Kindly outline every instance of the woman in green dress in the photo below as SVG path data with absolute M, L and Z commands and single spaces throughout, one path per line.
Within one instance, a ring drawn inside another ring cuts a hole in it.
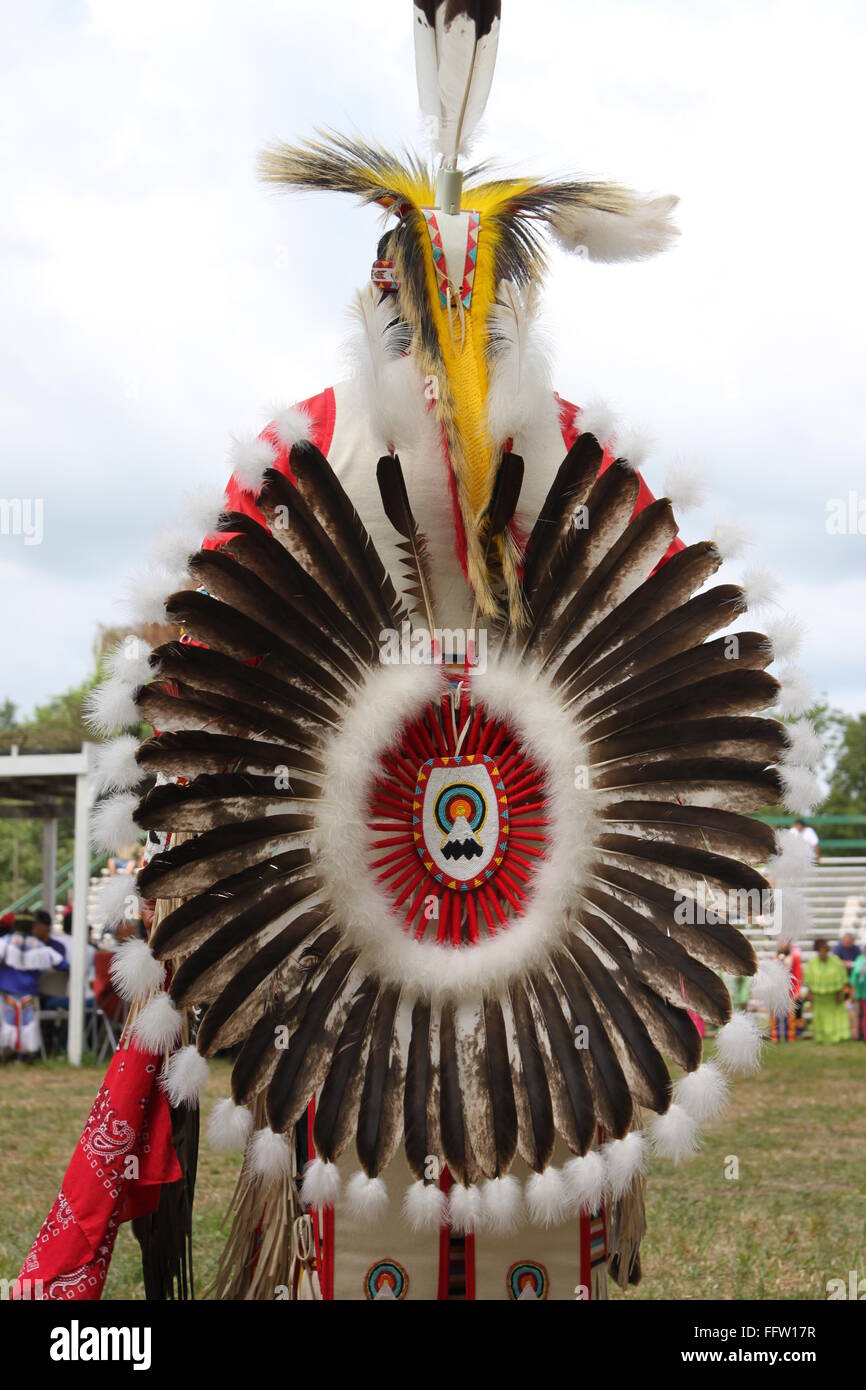
M 829 943 L 824 939 L 819 939 L 814 943 L 817 954 L 805 965 L 803 978 L 811 996 L 813 1036 L 817 1043 L 833 1043 L 848 1040 L 850 1036 L 849 1018 L 844 1002 L 847 977 L 845 967 L 841 960 L 829 952 Z

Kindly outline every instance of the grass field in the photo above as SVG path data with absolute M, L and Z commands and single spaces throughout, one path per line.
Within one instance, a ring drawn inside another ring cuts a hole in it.
M 779 1299 L 824 1298 L 829 1278 L 847 1279 L 850 1269 L 866 1276 L 866 1045 L 854 1043 L 824 1049 L 803 1041 L 791 1047 L 766 1048 L 764 1067 L 757 1076 L 735 1081 L 729 1115 L 706 1134 L 701 1155 L 684 1166 L 652 1161 L 647 1200 L 648 1232 L 642 1248 L 644 1279 L 626 1298 L 716 1298 Z M 102 1068 L 86 1067 L 74 1072 L 61 1061 L 29 1067 L 13 1064 L 0 1069 L 0 1166 L 4 1196 L 0 1218 L 0 1277 L 13 1278 L 51 1205 L 101 1079 Z M 194 1236 L 197 1287 L 202 1291 L 212 1275 L 222 1240 L 219 1228 L 234 1184 L 237 1158 L 213 1154 L 203 1142 L 199 1165 Z M 143 1298 L 136 1243 L 127 1225 L 119 1236 L 105 1291 L 108 1298 Z M 215 1098 L 228 1093 L 228 1063 L 214 1064 L 204 1107 L 205 1117 Z M 732 1155 L 738 1161 L 739 1178 L 725 1177 Z

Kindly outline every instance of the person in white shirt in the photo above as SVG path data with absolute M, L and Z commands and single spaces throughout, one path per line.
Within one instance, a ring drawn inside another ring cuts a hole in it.
M 802 819 L 797 819 L 791 828 L 792 833 L 798 835 L 809 847 L 812 858 L 815 863 L 819 863 L 819 838 L 815 830 L 810 826 L 806 826 Z

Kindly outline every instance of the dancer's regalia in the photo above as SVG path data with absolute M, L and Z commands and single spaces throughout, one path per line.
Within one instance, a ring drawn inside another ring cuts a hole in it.
M 214 1143 L 244 1150 L 229 1239 L 213 1292 L 224 1298 L 593 1298 L 640 1276 L 646 1134 L 659 1152 L 683 1158 L 725 1094 L 725 1068 L 753 1065 L 760 1042 L 749 1018 L 734 1016 L 720 974 L 752 975 L 755 954 L 724 911 L 731 891 L 762 893 L 774 834 L 748 814 L 783 797 L 794 755 L 786 726 L 760 714 L 777 700 L 772 643 L 756 632 L 718 636 L 749 607 L 742 587 L 710 583 L 724 556 L 713 540 L 682 545 L 670 499 L 654 500 L 602 415 L 577 410 L 552 392 L 534 317 L 546 235 L 597 260 L 639 259 L 668 246 L 673 198 L 643 199 L 612 183 L 493 177 L 458 165 L 486 104 L 498 38 L 499 0 L 417 0 L 413 9 L 421 106 L 436 140 L 437 168 L 332 134 L 265 154 L 264 177 L 295 189 L 344 191 L 384 208 L 390 221 L 358 309 L 357 369 L 352 382 L 280 413 L 258 438 L 237 443 L 227 500 L 163 607 L 182 636 L 154 649 L 146 672 L 119 652 L 95 716 L 102 729 L 143 717 L 159 732 L 133 751 L 128 737 L 103 756 L 104 784 L 120 792 L 99 811 L 100 823 L 127 837 L 126 813 L 161 842 L 137 886 L 158 907 L 150 939 L 120 948 L 115 976 L 135 1006 L 121 1057 L 163 1072 L 147 1104 L 169 1098 L 180 1167 L 139 1211 L 149 1293 L 183 1292 L 195 1156 L 194 1110 L 211 1055 L 235 1047 L 231 1094 L 210 1117 Z M 696 1016 L 719 1026 L 719 1065 L 702 1065 Z M 665 1057 L 685 1074 L 673 1089 Z

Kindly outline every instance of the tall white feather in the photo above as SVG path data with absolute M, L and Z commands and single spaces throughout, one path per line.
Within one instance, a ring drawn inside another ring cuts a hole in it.
M 453 164 L 459 155 L 466 153 L 485 109 L 492 81 L 499 35 L 499 18 L 496 12 L 487 32 L 479 36 L 478 26 L 468 11 L 473 7 L 440 0 L 436 6 L 433 25 L 428 19 L 429 5 L 415 5 L 414 14 L 415 57 L 419 99 L 433 147 L 445 156 L 446 161 Z M 446 26 L 446 11 L 455 11 Z
M 538 329 L 537 294 L 534 288 L 522 294 L 515 285 L 503 280 L 498 287 L 497 298 L 487 319 L 492 352 L 487 401 L 487 431 L 492 444 L 502 445 L 507 438 L 531 437 L 533 423 L 539 411 L 548 410 L 552 392 L 548 355 Z

